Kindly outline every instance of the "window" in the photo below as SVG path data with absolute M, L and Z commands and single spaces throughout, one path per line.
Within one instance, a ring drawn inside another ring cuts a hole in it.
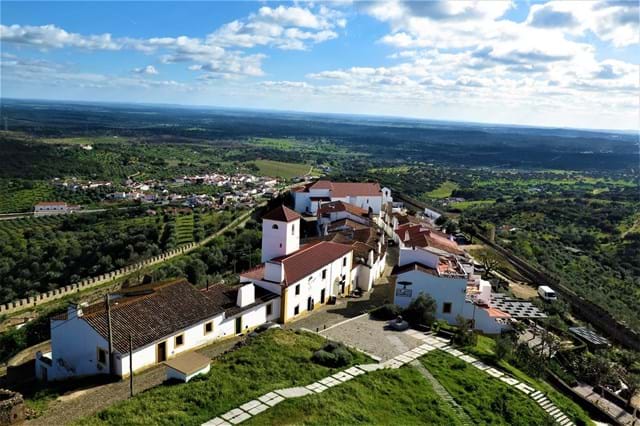
M 343 266 L 346 266 L 347 264 L 347 257 L 344 257 L 343 260 Z
M 294 309 L 294 316 L 299 314 L 299 305 L 297 306 L 295 306 Z
M 300 293 L 300 284 L 298 284 L 297 286 L 296 284 L 295 291 L 295 295 L 299 295 Z
M 175 336 L 175 340 L 174 345 L 176 347 L 182 346 L 184 343 L 184 335 L 182 334 Z
M 327 274 L 327 270 L 325 268 L 322 272 L 322 279 L 326 279 Z
M 205 334 L 208 334 L 212 332 L 213 330 L 213 322 L 211 321 L 204 324 L 204 330 Z
M 291 230 L 291 235 L 295 235 L 295 225 L 296 224 L 292 225 Z
M 452 303 L 448 302 L 446 302 L 443 304 L 443 308 L 442 312 L 446 314 L 447 314 L 451 313 L 452 309 Z
M 266 315 L 268 316 L 272 315 L 272 303 L 270 303 L 266 305 Z
M 278 225 L 277 224 L 273 224 L 272 227 L 272 229 L 278 229 Z
M 98 363 L 102 364 L 106 364 L 107 362 L 107 351 L 101 348 L 97 348 L 97 357 Z

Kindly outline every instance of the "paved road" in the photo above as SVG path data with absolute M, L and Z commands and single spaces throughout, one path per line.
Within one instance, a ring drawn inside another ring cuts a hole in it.
M 62 425 L 68 424 L 83 417 L 91 415 L 114 404 L 129 398 L 129 379 L 92 387 L 87 389 L 82 389 L 67 393 L 51 403 L 43 415 L 25 423 L 28 425 L 39 426 Z M 167 376 L 164 365 L 158 365 L 134 376 L 134 389 L 136 393 L 161 385 Z M 233 347 L 243 337 L 236 337 L 224 340 L 198 350 L 196 351 L 211 358 L 215 358 Z

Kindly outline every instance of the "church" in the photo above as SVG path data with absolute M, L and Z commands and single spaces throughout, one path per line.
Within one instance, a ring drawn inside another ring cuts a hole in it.
M 263 216 L 262 231 L 262 263 L 256 267 L 240 274 L 240 283 L 252 283 L 257 287 L 267 290 L 280 296 L 280 322 L 285 323 L 318 307 L 329 302 L 333 298 L 351 293 L 351 277 L 353 261 L 353 251 L 352 246 L 328 241 L 320 241 L 300 246 L 300 214 L 284 206 L 280 206 Z

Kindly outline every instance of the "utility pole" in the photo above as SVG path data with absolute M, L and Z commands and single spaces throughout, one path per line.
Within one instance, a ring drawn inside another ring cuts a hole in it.
M 107 316 L 108 338 L 108 343 L 109 365 L 109 373 L 113 375 L 113 366 L 112 368 L 113 360 L 113 347 L 112 328 L 111 315 L 109 299 L 109 295 L 108 292 L 105 296 L 105 301 Z
M 130 381 L 129 379 L 130 385 L 130 397 L 134 397 L 133 384 L 133 355 L 132 346 L 133 348 L 132 340 L 132 336 L 133 335 L 129 334 L 129 371 Z

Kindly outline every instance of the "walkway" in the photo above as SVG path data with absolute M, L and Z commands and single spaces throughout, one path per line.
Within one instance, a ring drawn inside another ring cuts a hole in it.
M 595 391 L 594 392 L 593 387 L 587 384 L 579 384 L 578 386 L 571 388 L 576 392 L 605 412 L 609 414 L 616 422 L 622 425 L 628 425 L 630 426 L 634 424 L 634 418 L 632 414 L 610 401 L 603 397 Z M 640 424 L 640 420 L 638 420 L 636 424 Z
M 362 364 L 354 366 L 303 387 L 295 387 L 275 390 L 239 406 L 202 424 L 201 426 L 227 426 L 239 424 L 251 418 L 288 399 L 297 398 L 321 393 L 334 386 L 338 386 L 363 374 L 385 368 L 396 369 L 413 362 L 432 351 L 441 350 L 469 364 L 491 376 L 518 390 L 531 398 L 561 426 L 571 426 L 575 424 L 541 392 L 494 368 L 490 367 L 473 357 L 449 346 L 449 340 L 421 333 L 414 330 L 408 330 L 407 332 L 398 334 L 407 334 L 414 339 L 419 340 L 422 344 L 382 363 L 374 364 Z

